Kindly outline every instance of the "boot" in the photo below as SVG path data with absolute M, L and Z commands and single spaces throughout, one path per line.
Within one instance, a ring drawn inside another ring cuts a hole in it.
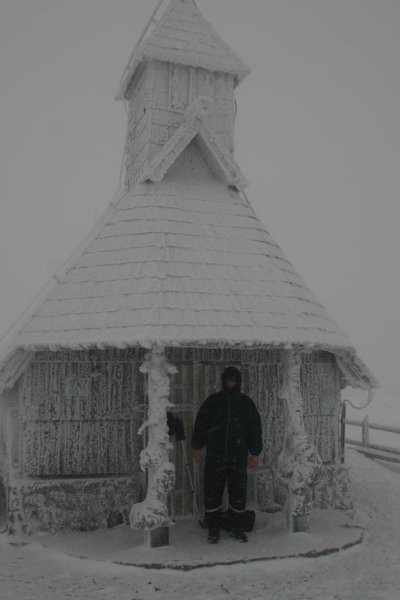
M 208 542 L 211 543 L 218 543 L 220 534 L 220 531 L 218 527 L 214 525 L 211 525 L 208 531 Z
M 247 542 L 248 540 L 248 538 L 246 534 L 243 530 L 237 528 L 233 528 L 231 532 L 231 536 L 235 539 L 241 542 Z
M 205 522 L 207 523 L 208 531 L 208 543 L 217 543 L 219 540 L 221 524 L 221 510 L 216 511 L 210 511 L 212 512 L 205 511 Z

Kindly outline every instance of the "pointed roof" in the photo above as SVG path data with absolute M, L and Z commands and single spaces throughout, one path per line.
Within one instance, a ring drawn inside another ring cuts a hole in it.
M 171 0 L 170 4 L 149 36 L 142 41 L 135 50 L 128 66 L 122 78 L 119 98 L 125 97 L 133 76 L 138 66 L 145 60 L 157 60 L 196 67 L 200 67 L 207 70 L 227 73 L 233 75 L 238 83 L 251 71 L 230 48 L 207 20 L 203 16 L 193 0 Z
M 29 350 L 44 348 L 122 347 L 160 343 L 167 345 L 265 345 L 278 346 L 297 345 L 333 351 L 353 378 L 353 384 L 363 387 L 376 386 L 377 382 L 356 354 L 347 337 L 313 294 L 259 220 L 246 198 L 217 180 L 210 179 L 203 185 L 185 185 L 166 180 L 156 183 L 139 184 L 114 207 L 104 225 L 59 281 L 16 338 L 14 347 Z

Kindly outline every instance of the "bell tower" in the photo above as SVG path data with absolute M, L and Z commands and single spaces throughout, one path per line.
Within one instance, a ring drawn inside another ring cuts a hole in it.
M 159 181 L 186 147 L 193 142 L 204 161 L 214 176 L 223 180 L 232 187 L 242 189 L 247 184 L 234 160 L 234 125 L 236 110 L 234 91 L 236 86 L 250 71 L 225 43 L 200 12 L 194 0 L 171 0 L 168 7 L 149 34 L 145 35 L 134 51 L 122 79 L 118 98 L 126 101 L 128 112 L 128 131 L 126 151 L 126 187 L 128 192 L 137 183 L 145 181 Z

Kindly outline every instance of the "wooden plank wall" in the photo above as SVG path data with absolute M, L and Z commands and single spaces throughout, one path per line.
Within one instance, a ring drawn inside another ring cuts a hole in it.
M 304 416 L 306 430 L 313 444 L 317 447 L 324 464 L 340 463 L 340 434 L 339 427 L 341 412 L 341 387 L 340 372 L 336 365 L 336 360 L 332 354 L 325 352 L 306 354 L 303 357 L 301 375 L 302 395 L 304 403 Z
M 144 415 L 144 376 L 139 373 L 140 352 L 135 350 L 122 351 L 113 350 L 100 351 L 66 352 L 38 352 L 20 382 L 19 389 L 22 423 L 24 475 L 44 477 L 86 475 L 126 474 L 137 470 L 142 439 L 136 434 Z
M 143 441 L 137 431 L 144 419 L 147 399 L 145 394 L 146 376 L 138 371 L 144 356 L 144 349 L 124 350 L 105 350 L 50 352 L 38 352 L 30 367 L 19 381 L 20 418 L 22 427 L 22 447 L 24 475 L 36 477 L 47 477 L 128 474 L 138 470 L 139 456 Z M 167 356 L 178 368 L 178 373 L 171 379 L 171 400 L 176 406 L 171 410 L 183 420 L 186 432 L 186 442 L 174 444 L 172 456 L 177 475 L 176 489 L 171 500 L 176 514 L 187 514 L 193 510 L 193 496 L 184 456 L 186 452 L 198 504 L 202 508 L 202 474 L 198 468 L 193 469 L 191 441 L 194 420 L 201 403 L 212 393 L 220 389 L 220 376 L 225 366 L 236 365 L 242 372 L 242 390 L 255 401 L 262 417 L 264 449 L 261 463 L 272 468 L 282 448 L 284 433 L 284 410 L 278 394 L 282 378 L 282 350 L 252 349 L 188 348 L 167 348 Z M 303 356 L 302 383 L 306 428 L 326 464 L 339 461 L 340 378 L 334 357 L 328 353 L 314 353 Z

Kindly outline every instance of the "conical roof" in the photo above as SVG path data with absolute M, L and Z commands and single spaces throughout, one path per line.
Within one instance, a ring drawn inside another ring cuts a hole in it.
M 244 195 L 211 178 L 207 184 L 181 184 L 167 178 L 161 182 L 139 184 L 110 211 L 108 219 L 15 338 L 13 347 L 27 350 L 69 348 L 148 346 L 154 343 L 169 345 L 301 346 L 333 351 L 336 355 L 349 382 L 362 387 L 377 387 L 377 382 L 357 355 L 348 338 L 311 291 L 260 221 Z
M 142 184 L 120 202 L 111 218 L 62 279 L 18 337 L 17 343 L 26 346 L 44 346 L 61 345 L 79 347 L 93 344 L 128 345 L 140 342 L 169 344 L 199 342 L 213 343 L 314 344 L 330 347 L 350 347 L 348 339 L 308 288 L 242 196 L 216 181 L 205 185 L 193 186 L 163 181 L 155 184 Z
M 139 184 L 113 208 L 106 222 L 17 336 L 15 345 L 28 349 L 69 347 L 78 349 L 96 346 L 112 346 L 121 347 L 159 343 L 167 345 L 207 344 L 214 345 L 277 346 L 296 345 L 331 350 L 351 364 L 356 378 L 371 376 L 365 366 L 357 357 L 347 337 L 311 291 L 260 221 L 246 198 L 207 174 L 201 175 L 199 166 L 197 178 L 190 183 L 179 183 L 173 171 L 162 182 Z M 185 180 L 183 164 L 176 168 L 180 178 Z M 196 151 L 193 145 L 185 151 L 191 154 L 191 165 Z
M 251 71 L 230 48 L 207 20 L 203 16 L 192 0 L 171 0 L 170 4 L 149 36 L 143 40 L 136 49 L 122 79 L 120 95 L 125 95 L 137 67 L 145 60 L 157 60 L 195 67 L 200 67 L 210 71 L 217 71 L 232 74 L 238 83 Z

